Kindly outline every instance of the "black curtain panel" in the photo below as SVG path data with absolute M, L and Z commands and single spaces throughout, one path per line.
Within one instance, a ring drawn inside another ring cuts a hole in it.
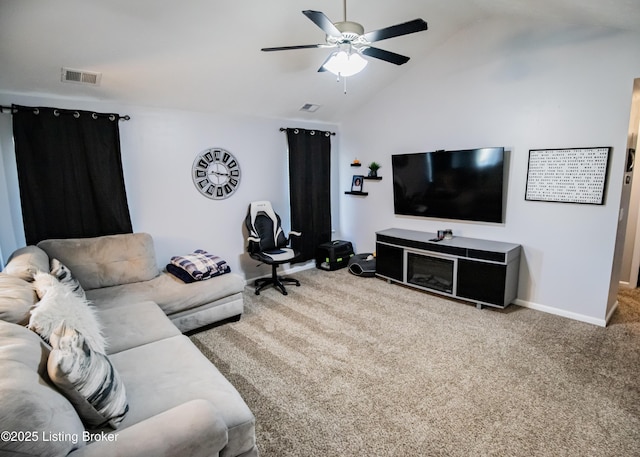
M 132 228 L 125 189 L 121 157 L 118 120 L 118 114 L 103 114 L 84 111 L 73 111 L 42 107 L 34 108 L 13 105 L 13 129 L 22 211 L 27 244 L 35 244 L 43 239 L 60 238 L 89 237 L 132 232 Z
M 331 151 L 330 132 L 290 128 L 286 130 L 289 149 L 289 171 L 291 222 L 291 229 L 303 232 L 299 239 L 292 239 L 292 246 L 301 252 L 298 262 L 302 262 L 315 259 L 317 248 L 319 244 L 331 241 L 331 212 L 330 161 Z

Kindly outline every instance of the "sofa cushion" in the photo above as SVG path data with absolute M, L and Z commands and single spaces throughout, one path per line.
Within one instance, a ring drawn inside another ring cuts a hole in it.
M 123 306 L 111 308 L 109 307 L 97 308 L 98 316 L 100 322 L 108 339 L 107 354 L 113 354 L 128 349 L 175 336 L 180 335 L 180 331 L 154 302 L 146 301 Z
M 70 457 L 122 456 L 141 457 L 158 457 L 162 456 L 171 457 L 218 457 L 220 452 L 227 444 L 227 428 L 215 406 L 205 400 L 192 400 L 124 429 L 120 428 L 117 432 L 105 430 L 113 440 L 107 439 L 96 440 L 86 447 L 74 452 Z M 257 453 L 252 454 L 243 454 L 243 457 L 257 457 Z
M 56 328 L 51 336 L 52 351 L 48 359 L 48 373 L 52 381 L 74 406 L 79 415 L 88 426 L 96 428 L 106 425 L 116 429 L 127 413 L 128 409 L 125 387 L 106 355 L 96 352 L 88 347 L 83 336 L 74 329 L 63 322 Z
M 164 272 L 155 278 L 149 281 L 134 283 L 106 288 L 87 291 L 87 297 L 99 308 L 106 306 L 120 306 L 147 300 L 154 301 L 169 316 L 175 313 L 199 307 L 218 300 L 243 291 L 245 284 L 244 280 L 238 275 L 231 273 L 225 274 L 206 280 L 187 284 L 170 274 Z
M 90 238 L 60 239 L 53 239 L 41 241 L 38 245 L 52 258 L 57 258 L 68 267 L 86 291 L 99 288 L 150 280 L 160 273 L 156 260 L 152 237 L 145 233 L 112 235 Z
M 84 427 L 75 410 L 68 400 L 45 381 L 38 373 L 46 374 L 46 362 L 50 351 L 38 336 L 24 327 L 11 323 L 0 321 L 0 364 L 3 374 L 0 379 L 0 431 L 28 431 L 37 435 L 38 441 L 0 440 L 0 455 L 62 456 L 84 445 L 82 434 Z M 42 437 L 57 437 L 61 436 L 67 438 L 56 441 L 44 441 Z
M 37 333 L 47 342 L 55 329 L 62 321 L 80 332 L 88 346 L 96 352 L 106 353 L 106 343 L 93 307 L 86 299 L 80 298 L 68 285 L 60 283 L 52 274 L 39 272 L 35 276 L 33 285 L 38 295 L 42 297 L 31 312 L 28 327 Z
M 16 276 L 9 275 L 5 273 L 0 273 L 0 319 L 5 321 L 22 325 L 27 325 L 29 318 L 31 309 L 37 300 L 37 296 L 31 284 Z
M 5 273 L 18 277 L 26 281 L 32 281 L 35 273 L 39 271 L 49 272 L 49 258 L 44 250 L 38 247 L 32 245 L 17 249 L 10 257 L 4 270 Z
M 255 447 L 255 418 L 236 389 L 197 348 L 186 336 L 180 335 L 113 354 L 110 358 L 127 387 L 130 410 L 120 426 L 124 428 L 191 400 L 202 399 L 210 401 L 220 413 L 228 428 L 228 445 L 220 455 L 241 455 Z M 153 384 L 153 389 L 148 388 Z

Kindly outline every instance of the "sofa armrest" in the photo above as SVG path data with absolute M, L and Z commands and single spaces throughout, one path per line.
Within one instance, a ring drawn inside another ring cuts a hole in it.
M 221 449 L 225 447 L 228 441 L 227 427 L 214 406 L 206 400 L 196 399 L 178 406 L 122 430 L 117 430 L 101 440 L 96 440 L 68 455 L 75 457 L 92 457 L 96 456 L 123 457 L 128 456 L 145 457 L 155 457 L 164 455 L 203 456 L 218 456 Z

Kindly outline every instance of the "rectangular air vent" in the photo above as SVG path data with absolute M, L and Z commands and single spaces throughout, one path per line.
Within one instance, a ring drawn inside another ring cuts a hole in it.
M 301 107 L 300 110 L 301 111 L 310 112 L 314 112 L 318 110 L 320 106 L 321 105 L 319 105 L 307 103 Z
M 98 72 L 94 72 L 83 70 L 78 70 L 62 67 L 62 82 L 63 82 L 92 85 L 99 85 L 101 80 L 102 74 Z

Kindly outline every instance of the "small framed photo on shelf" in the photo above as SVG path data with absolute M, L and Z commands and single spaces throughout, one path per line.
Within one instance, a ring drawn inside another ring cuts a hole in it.
M 364 175 L 353 175 L 352 179 L 351 192 L 362 192 L 363 190 Z

